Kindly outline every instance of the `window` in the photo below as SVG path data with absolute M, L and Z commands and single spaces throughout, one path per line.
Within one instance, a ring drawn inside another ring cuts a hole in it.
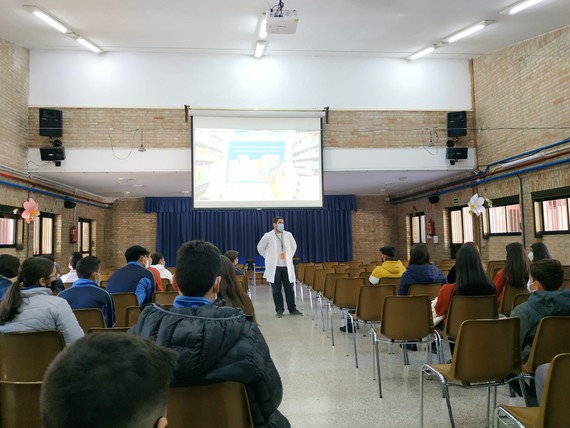
M 54 250 L 53 246 L 54 240 L 54 236 L 55 216 L 52 214 L 47 214 L 42 212 L 38 218 L 33 224 L 33 254 L 38 255 L 53 254 Z
M 535 234 L 538 238 L 544 234 L 564 234 L 570 232 L 570 223 L 569 219 L 570 205 L 570 187 L 563 187 L 565 188 L 553 189 L 548 191 L 536 192 L 532 194 L 534 208 L 535 224 Z
M 472 241 L 474 240 L 473 231 L 473 219 L 471 214 L 469 214 L 469 210 L 467 206 L 464 207 L 450 208 L 449 211 L 451 243 L 451 258 L 455 258 L 456 253 L 463 243 Z
M 21 247 L 23 243 L 22 233 L 23 231 L 23 219 L 17 213 L 19 208 L 11 206 L 0 205 L 0 248 L 12 248 Z
M 412 234 L 411 239 L 412 244 L 419 243 L 426 243 L 425 215 L 422 211 L 421 212 L 410 215 L 411 224 L 411 230 Z
M 79 251 L 85 256 L 91 255 L 92 220 L 80 218 L 78 225 L 78 239 Z
M 483 219 L 486 227 L 484 229 L 484 236 L 487 237 L 490 235 L 514 235 L 521 234 L 521 210 L 518 196 L 509 197 L 493 200 L 493 207 L 488 208 L 485 213 Z

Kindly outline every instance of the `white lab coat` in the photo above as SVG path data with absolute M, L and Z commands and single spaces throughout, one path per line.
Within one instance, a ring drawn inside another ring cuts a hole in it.
M 264 235 L 259 242 L 257 248 L 259 254 L 265 258 L 265 271 L 263 277 L 270 283 L 274 283 L 276 269 L 278 258 L 281 253 L 281 245 L 279 241 L 276 237 L 275 231 L 272 230 L 264 234 Z M 286 257 L 287 271 L 290 282 L 295 283 L 295 274 L 293 262 L 293 256 L 297 248 L 296 242 L 292 234 L 287 231 L 283 231 L 283 241 Z

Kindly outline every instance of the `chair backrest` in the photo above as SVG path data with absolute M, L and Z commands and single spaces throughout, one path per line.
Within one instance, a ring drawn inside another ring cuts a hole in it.
M 342 273 L 347 272 L 345 271 L 351 267 L 345 264 L 339 264 L 333 267 L 333 268 L 335 271 L 335 273 Z
M 496 274 L 499 270 L 503 268 L 506 262 L 505 260 L 492 260 L 487 263 L 487 274 L 492 280 Z
M 371 274 L 371 271 L 364 271 L 359 274 L 359 277 L 364 279 L 366 284 L 367 283 L 368 283 L 369 278 Z
M 114 293 L 111 294 L 115 311 L 115 327 L 126 327 L 126 308 L 129 306 L 138 306 L 138 301 L 135 293 Z
M 173 304 L 175 297 L 179 295 L 178 292 L 174 291 L 164 291 L 162 292 L 155 292 L 153 295 L 153 302 L 160 305 L 163 304 Z
M 2 428 L 42 428 L 40 408 L 40 397 L 42 381 L 30 382 L 18 382 L 0 381 L 0 419 Z
M 340 278 L 336 280 L 336 284 L 334 288 L 334 293 L 332 301 L 334 305 L 340 308 L 355 309 L 357 305 L 359 290 L 364 284 L 364 280 L 361 278 Z
M 361 267 L 362 263 L 363 262 L 357 261 L 352 261 L 344 263 L 346 264 L 351 268 L 356 268 Z
M 313 264 L 315 265 L 307 266 L 305 269 L 304 277 L 303 282 L 308 286 L 312 287 L 313 285 L 314 278 L 314 274 L 317 269 L 322 269 L 322 265 L 318 264 Z
M 384 301 L 381 323 L 381 333 L 386 337 L 395 340 L 410 340 L 421 339 L 434 332 L 434 330 L 431 307 L 431 302 L 428 296 L 424 295 L 416 296 L 385 296 Z
M 401 277 L 392 278 L 388 277 L 384 277 L 379 279 L 379 285 L 394 285 L 395 287 L 399 287 Z
M 511 310 L 511 313 L 514 308 L 522 303 L 526 302 L 530 296 L 530 294 L 528 293 L 519 293 L 514 296 L 513 303 Z
M 511 373 L 521 373 L 521 357 L 519 332 L 520 328 L 520 318 L 503 318 L 501 319 L 467 320 L 460 326 L 450 370 L 451 377 L 467 382 L 483 382 L 503 379 Z
M 382 311 L 385 296 L 391 296 L 395 295 L 395 286 L 391 285 L 374 286 L 370 285 L 363 285 L 359 290 L 358 301 L 356 311 L 356 316 L 359 320 L 368 321 L 380 321 L 382 317 Z
M 161 283 L 163 290 L 166 290 L 166 286 L 172 282 L 167 278 L 161 278 Z
M 325 283 L 323 293 L 324 297 L 328 299 L 333 299 L 334 295 L 334 291 L 336 284 L 337 279 L 342 278 L 349 278 L 348 273 L 340 273 L 334 272 L 336 273 L 328 273 L 325 278 Z
M 500 301 L 499 313 L 509 316 L 514 303 L 515 295 L 520 294 L 528 293 L 527 287 L 521 288 L 517 288 L 507 284 L 504 288 L 501 303 Z
M 315 270 L 313 283 L 313 287 L 312 287 L 316 292 L 323 293 L 325 284 L 326 276 L 327 275 L 331 273 L 334 273 L 334 269 L 330 268 L 324 269 L 326 268 L 321 268 L 323 269 L 319 269 Z
M 467 320 L 474 319 L 498 319 L 498 307 L 496 295 L 492 294 L 493 295 L 474 296 L 455 295 L 451 297 L 448 313 L 447 314 L 444 335 L 451 338 L 456 338 L 462 323 Z
M 165 287 L 164 290 L 167 291 L 175 291 L 174 287 L 172 283 L 168 283 Z
M 346 270 L 346 271 L 352 279 L 353 278 L 359 278 L 361 273 L 366 271 L 364 267 L 355 267 L 357 268 L 352 267 L 347 269 Z
M 523 371 L 527 373 L 533 373 L 539 365 L 550 362 L 557 354 L 564 353 L 570 353 L 570 316 L 553 316 L 542 318 L 537 328 L 532 345 L 528 360 L 523 367 Z
M 70 288 L 72 286 L 73 282 L 65 282 L 63 283 L 64 289 Z
M 178 388 L 170 388 L 167 411 L 169 426 L 176 427 L 194 426 L 204 428 L 248 428 L 253 427 L 253 423 L 247 393 L 244 385 L 234 382 L 224 382 L 210 385 Z
M 297 265 L 296 264 L 297 268 L 296 276 L 298 280 L 304 283 L 304 277 L 307 265 L 308 266 L 314 265 L 314 263 L 310 262 L 302 262 Z
M 331 269 L 335 266 L 339 264 L 338 262 L 323 262 L 321 263 L 323 267 L 323 268 L 327 269 Z
M 98 308 L 89 308 L 87 309 L 74 309 L 73 312 L 80 326 L 86 335 L 89 328 L 103 328 L 106 326 L 104 316 L 102 311 Z
M 438 297 L 441 287 L 441 283 L 431 283 L 429 284 L 411 284 L 408 289 L 408 296 L 419 295 L 426 295 L 430 297 L 430 301 Z
M 130 306 L 126 308 L 126 327 L 130 327 L 134 326 L 137 322 L 142 310 L 140 306 Z
M 51 330 L 44 331 L 32 331 L 12 333 L 0 333 L 0 380 L 5 381 L 31 382 L 36 381 L 41 381 L 48 366 L 60 351 L 64 349 L 65 343 L 62 335 L 59 331 Z
M 106 288 L 107 286 L 108 280 L 100 280 L 99 285 L 102 288 Z
M 548 372 L 543 391 L 544 391 L 540 404 L 539 415 L 536 425 L 537 428 L 556 427 L 568 427 L 568 410 L 570 407 L 570 394 L 568 394 L 568 381 L 570 378 L 570 353 L 562 353 L 553 358 Z

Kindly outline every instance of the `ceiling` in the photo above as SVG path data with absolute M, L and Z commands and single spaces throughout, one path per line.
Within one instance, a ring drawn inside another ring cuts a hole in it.
M 431 58 L 473 58 L 566 26 L 570 15 L 570 0 L 547 0 L 514 16 L 503 15 L 501 11 L 517 1 L 510 0 L 285 0 L 284 10 L 298 10 L 299 22 L 295 35 L 269 34 L 265 55 L 325 56 L 370 56 L 402 58 L 438 42 L 468 26 L 483 20 L 493 21 L 485 29 L 473 36 L 439 48 L 432 54 Z M 90 2 L 73 0 L 1 0 L 0 5 L 0 38 L 33 50 L 84 50 L 73 39 L 55 31 L 37 19 L 23 5 L 34 5 L 58 18 L 75 32 L 109 52 L 172 52 L 253 55 L 261 14 L 267 9 L 275 5 L 276 1 L 250 0 L 99 0 Z M 164 196 L 181 192 L 173 183 L 188 182 L 189 172 L 173 174 L 127 172 L 92 175 L 79 173 L 46 177 L 106 198 L 133 196 Z M 393 171 L 326 172 L 324 188 L 326 194 L 396 194 L 454 175 L 459 171 Z M 126 184 L 120 184 L 119 179 L 127 180 Z

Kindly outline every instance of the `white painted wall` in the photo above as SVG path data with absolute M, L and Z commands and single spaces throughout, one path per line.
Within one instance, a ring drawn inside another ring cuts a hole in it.
M 332 109 L 381 110 L 434 110 L 451 111 L 471 109 L 469 68 L 467 60 L 422 59 L 414 62 L 397 59 L 353 57 L 311 57 L 267 56 L 258 60 L 251 56 L 148 53 L 106 53 L 98 56 L 89 52 L 53 51 L 32 51 L 30 53 L 30 106 L 61 107 L 129 107 L 175 108 L 187 104 L 195 108 L 280 109 L 320 108 L 328 106 Z

